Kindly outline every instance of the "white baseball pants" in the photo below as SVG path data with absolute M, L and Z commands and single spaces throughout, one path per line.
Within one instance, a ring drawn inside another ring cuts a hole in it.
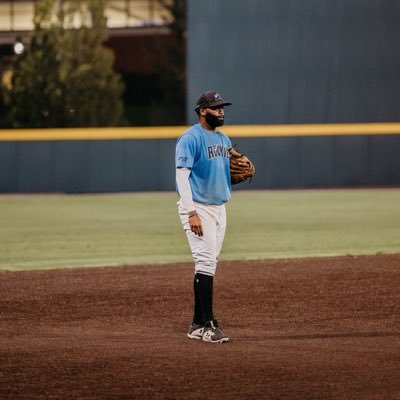
M 190 228 L 188 215 L 186 210 L 181 201 L 177 201 L 179 214 L 183 227 L 188 239 L 189 244 L 195 264 L 195 272 L 213 276 L 216 274 L 217 260 L 221 250 L 225 234 L 226 226 L 226 211 L 225 204 L 219 206 L 213 205 L 208 205 L 194 202 L 195 209 L 200 218 L 203 229 L 203 236 L 199 237 L 192 232 Z

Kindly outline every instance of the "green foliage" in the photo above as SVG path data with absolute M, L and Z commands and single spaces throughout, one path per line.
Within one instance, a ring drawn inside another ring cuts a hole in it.
M 105 0 L 64 1 L 55 14 L 56 0 L 41 0 L 36 3 L 34 22 L 35 28 L 32 39 L 25 53 L 15 59 L 13 66 L 13 74 L 9 105 L 11 118 L 15 127 L 65 127 L 88 126 L 110 126 L 120 124 L 123 109 L 121 98 L 123 86 L 120 78 L 113 70 L 114 54 L 102 45 L 107 37 L 106 20 L 104 16 Z M 76 27 L 77 20 L 81 21 Z

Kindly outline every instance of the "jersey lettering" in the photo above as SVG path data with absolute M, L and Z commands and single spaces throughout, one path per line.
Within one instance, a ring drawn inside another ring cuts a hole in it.
M 228 151 L 226 146 L 220 145 L 210 145 L 212 146 L 208 146 L 208 157 L 209 159 L 217 157 L 228 158 L 230 157 L 230 155 Z

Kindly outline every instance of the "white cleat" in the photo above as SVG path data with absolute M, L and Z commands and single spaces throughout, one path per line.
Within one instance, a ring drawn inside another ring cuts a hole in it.
M 196 324 L 192 324 L 189 329 L 188 334 L 187 332 L 187 337 L 191 339 L 200 340 L 203 338 L 204 328 L 204 326 L 202 325 Z
M 207 323 L 204 328 L 204 332 L 202 337 L 203 341 L 209 342 L 212 343 L 222 343 L 227 342 L 229 341 L 229 337 L 224 334 L 222 330 L 218 327 L 218 324 L 216 320 Z

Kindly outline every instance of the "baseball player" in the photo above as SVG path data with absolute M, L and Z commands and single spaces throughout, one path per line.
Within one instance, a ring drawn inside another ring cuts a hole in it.
M 213 343 L 229 342 L 228 336 L 224 334 L 213 315 L 213 283 L 217 265 L 217 259 L 220 252 L 224 238 L 226 226 L 226 215 L 225 204 L 231 196 L 230 159 L 228 148 L 232 145 L 230 139 L 217 128 L 224 124 L 224 107 L 233 104 L 223 100 L 217 92 L 213 91 L 204 92 L 198 99 L 195 111 L 199 118 L 199 122 L 187 130 L 178 139 L 176 145 L 176 178 L 177 190 L 180 196 L 178 203 L 179 215 L 188 240 L 194 261 L 194 311 L 193 320 L 187 335 L 191 339 L 195 339 Z

